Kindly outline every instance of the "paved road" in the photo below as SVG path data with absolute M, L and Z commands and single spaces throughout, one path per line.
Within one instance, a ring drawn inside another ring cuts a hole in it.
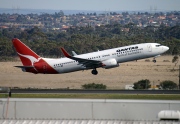
M 54 89 L 11 89 L 11 92 L 14 93 L 72 93 L 87 94 L 180 94 L 180 90 L 70 90 Z

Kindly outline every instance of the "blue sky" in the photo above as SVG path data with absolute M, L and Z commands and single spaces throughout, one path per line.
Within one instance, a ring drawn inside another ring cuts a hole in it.
M 172 11 L 177 10 L 175 11 L 180 11 L 180 0 L 0 0 L 0 8 L 8 8 L 31 9 L 43 9 L 62 10 L 85 10 L 102 11 L 106 11 L 104 10 L 111 11 L 150 11 L 150 7 L 153 10 L 157 9 L 157 11 Z

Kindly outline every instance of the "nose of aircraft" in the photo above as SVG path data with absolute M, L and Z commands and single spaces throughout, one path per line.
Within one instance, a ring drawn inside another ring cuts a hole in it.
M 169 50 L 169 47 L 165 46 L 164 45 L 164 50 L 167 51 Z

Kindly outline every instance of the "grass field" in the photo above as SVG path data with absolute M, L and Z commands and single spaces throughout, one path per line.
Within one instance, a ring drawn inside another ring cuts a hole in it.
M 89 83 L 102 83 L 106 85 L 108 89 L 124 89 L 125 85 L 130 84 L 132 84 L 142 79 L 148 79 L 151 81 L 151 85 L 156 85 L 160 83 L 161 81 L 168 80 L 175 81 L 173 82 L 178 83 L 179 79 L 179 72 L 178 70 L 179 66 L 175 66 L 176 71 L 172 71 L 174 64 L 170 61 L 172 61 L 173 56 L 159 56 L 161 57 L 157 58 L 157 63 L 155 63 L 151 62 L 153 58 L 149 58 L 150 62 L 144 61 L 146 60 L 141 60 L 130 62 L 120 64 L 120 67 L 110 69 L 106 69 L 98 68 L 98 75 L 92 75 L 90 70 L 81 71 L 63 74 L 55 74 L 51 75 L 45 74 L 35 74 L 23 72 L 19 69 L 12 66 L 21 65 L 22 65 L 21 62 L 0 62 L 0 87 L 12 87 L 29 88 L 27 87 L 36 88 L 64 88 L 77 89 L 81 88 L 81 85 Z
M 150 100 L 180 100 L 180 95 L 163 95 L 155 94 L 151 95 L 143 94 L 12 94 L 11 98 L 72 98 L 76 99 L 74 98 L 85 99 L 142 99 L 147 100 L 145 99 Z M 8 96 L 8 94 L 0 94 L 0 98 L 7 98 Z

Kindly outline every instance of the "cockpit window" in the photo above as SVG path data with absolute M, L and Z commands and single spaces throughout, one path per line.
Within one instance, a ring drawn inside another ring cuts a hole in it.
M 160 45 L 156 45 L 156 47 L 163 46 L 159 44 Z

